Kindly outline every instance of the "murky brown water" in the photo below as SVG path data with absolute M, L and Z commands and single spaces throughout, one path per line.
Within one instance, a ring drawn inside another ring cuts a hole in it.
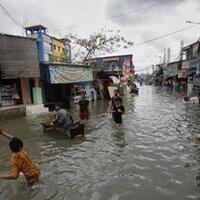
M 184 104 L 181 97 L 181 94 L 168 92 L 164 89 L 147 86 L 142 86 L 140 90 L 139 96 L 132 97 L 128 97 L 125 102 L 127 113 L 124 117 L 124 123 L 121 129 L 112 128 L 111 120 L 111 116 L 106 113 L 108 106 L 108 102 L 103 101 L 99 101 L 92 106 L 93 116 L 88 123 L 86 130 L 87 134 L 85 138 L 77 138 L 73 140 L 69 140 L 65 135 L 52 133 L 44 134 L 39 123 L 41 118 L 28 119 L 24 118 L 18 118 L 6 121 L 0 120 L 0 127 L 22 138 L 25 144 L 25 148 L 39 164 L 43 172 L 40 183 L 31 189 L 27 189 L 25 182 L 21 179 L 14 181 L 10 181 L 0 180 L 0 200 L 44 200 L 48 199 L 63 200 L 137 200 L 145 199 L 152 200 L 175 200 L 200 199 L 200 142 L 195 139 L 194 135 L 200 132 L 200 106 L 193 104 Z M 0 171 L 4 171 L 8 169 L 9 165 L 9 158 L 11 154 L 7 145 L 0 138 Z

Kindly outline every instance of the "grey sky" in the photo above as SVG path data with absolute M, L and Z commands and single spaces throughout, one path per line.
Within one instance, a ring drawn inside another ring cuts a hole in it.
M 57 0 L 59 1 L 51 0 L 1 0 L 0 2 L 6 7 L 9 12 L 17 21 L 25 26 L 27 25 L 42 24 L 48 27 L 50 33 L 60 37 L 70 33 L 76 33 L 83 36 L 87 36 L 89 33 L 97 31 L 104 27 L 109 28 L 107 29 L 121 30 L 121 34 L 129 40 L 139 43 L 146 41 L 192 25 L 190 25 L 185 23 L 186 20 L 190 20 L 200 22 L 200 17 L 199 13 L 200 5 L 200 0 L 172 0 L 167 2 L 166 0 L 83 0 Z M 193 28 L 166 38 L 126 50 L 120 50 L 113 53 L 114 54 L 131 53 L 134 55 L 134 62 L 138 70 L 154 63 L 159 62 L 159 56 L 163 56 L 163 49 L 169 47 L 172 49 L 172 58 L 177 58 L 180 44 L 180 40 L 184 40 L 185 44 L 188 44 L 197 40 L 200 35 L 200 25 L 198 25 Z M 1 8 L 0 11 L 0 32 L 12 34 L 21 34 L 22 29 L 11 21 Z M 138 9 L 140 11 L 133 12 Z

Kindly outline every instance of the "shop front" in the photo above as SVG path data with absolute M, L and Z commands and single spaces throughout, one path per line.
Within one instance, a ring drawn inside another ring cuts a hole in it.
M 45 65 L 41 66 L 44 86 L 45 102 L 48 105 L 54 104 L 56 102 L 61 102 L 65 105 L 69 105 L 70 101 L 70 99 L 72 99 L 76 102 L 78 98 L 79 98 L 82 91 L 85 91 L 87 96 L 93 99 L 96 99 L 96 92 L 93 85 L 93 77 L 92 70 L 90 66 L 79 65 L 67 64 L 47 64 L 49 65 Z
M 0 83 L 0 107 L 11 106 L 22 104 L 22 98 L 20 84 L 20 80 L 18 79 L 13 79 L 9 80 L 1 80 Z
M 39 83 L 40 74 L 38 58 L 37 45 L 37 41 L 33 39 L 24 37 L 4 34 L 0 34 L 0 53 L 1 57 L 0 62 L 0 106 L 3 107 L 13 106 L 22 104 L 25 106 L 32 104 L 42 104 L 42 98 L 41 89 Z

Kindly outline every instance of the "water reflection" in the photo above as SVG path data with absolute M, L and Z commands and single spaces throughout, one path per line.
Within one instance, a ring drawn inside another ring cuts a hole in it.
M 114 144 L 118 147 L 123 151 L 123 150 L 127 145 L 126 139 L 125 138 L 125 134 L 123 130 L 123 127 L 120 127 L 117 131 L 116 129 L 116 133 L 115 130 L 112 134 Z

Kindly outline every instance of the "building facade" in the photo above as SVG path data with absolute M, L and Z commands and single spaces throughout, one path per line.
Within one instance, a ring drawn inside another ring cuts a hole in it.
M 193 86 L 192 87 L 200 88 L 200 41 L 198 41 L 194 43 L 187 46 L 183 48 L 183 60 L 181 70 L 181 76 L 183 76 L 187 77 L 188 81 L 188 84 Z
M 70 102 L 70 99 L 74 99 L 76 96 L 80 96 L 81 92 L 85 91 L 87 95 L 87 96 L 91 96 L 91 93 L 93 93 L 95 97 L 95 92 L 93 84 L 93 77 L 92 68 L 89 66 L 70 64 L 61 64 L 49 63 L 45 65 L 43 65 L 41 73 L 42 73 L 42 77 L 44 89 L 44 94 L 46 102 L 50 104 L 54 104 L 56 102 L 61 102 L 65 105 L 66 104 L 67 106 Z
M 38 26 L 34 26 L 26 27 L 26 35 L 27 37 L 36 38 L 38 43 L 38 46 L 39 60 L 41 64 L 50 62 L 53 63 L 70 63 L 71 61 L 71 51 L 70 44 L 61 39 L 56 38 L 52 36 L 47 33 L 47 28 L 41 25 L 36 25 Z
M 80 91 L 85 90 L 89 96 L 92 91 L 95 93 L 93 89 L 93 81 L 92 70 L 90 66 L 81 65 L 77 65 L 71 64 L 71 51 L 70 44 L 64 39 L 59 39 L 47 34 L 47 28 L 41 25 L 36 26 L 26 27 L 26 33 L 27 37 L 35 38 L 37 39 L 38 51 L 40 66 L 41 75 L 42 79 L 41 79 L 44 97 L 45 102 L 46 106 L 50 107 L 57 102 L 61 102 L 65 105 L 69 105 L 71 98 L 80 94 L 79 90 Z
M 129 80 L 133 80 L 134 78 L 135 68 L 132 61 L 133 57 L 130 53 L 129 55 L 121 55 L 111 56 L 99 57 L 92 59 L 87 60 L 86 63 L 93 66 L 94 70 L 97 71 L 96 78 L 97 82 L 96 85 L 98 93 L 101 97 L 102 98 L 110 98 L 109 92 L 108 91 L 108 87 L 114 84 L 115 84 L 113 80 L 114 78 L 118 79 L 120 83 L 125 83 L 120 85 L 123 86 L 119 88 L 122 91 L 119 93 L 123 94 L 124 89 L 123 88 L 128 82 Z
M 37 45 L 37 41 L 34 39 L 24 37 L 16 36 L 5 34 L 0 34 L 0 107 L 8 106 L 12 106 L 18 104 L 25 104 L 25 105 L 29 104 L 38 103 L 38 101 L 42 101 L 42 97 L 38 92 L 41 91 L 40 84 L 40 73 L 38 57 Z

